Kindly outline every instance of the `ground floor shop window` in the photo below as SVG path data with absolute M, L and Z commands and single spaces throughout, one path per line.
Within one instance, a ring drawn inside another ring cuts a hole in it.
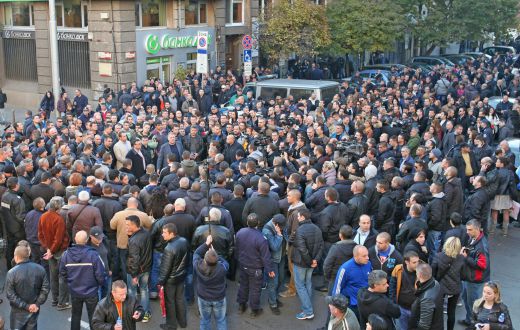
M 146 59 L 147 70 L 146 73 L 147 79 L 158 78 L 163 82 L 171 81 L 171 58 L 168 56 L 164 57 L 151 57 Z
M 26 81 L 30 81 L 37 82 L 36 48 L 36 44 L 34 39 L 4 39 L 3 42 L 5 68 L 6 78 L 11 80 Z

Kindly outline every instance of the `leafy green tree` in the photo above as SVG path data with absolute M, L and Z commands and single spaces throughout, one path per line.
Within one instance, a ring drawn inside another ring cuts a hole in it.
M 313 56 L 318 54 L 322 50 L 329 46 L 331 39 L 329 28 L 324 7 L 307 0 L 295 0 L 291 1 L 282 0 L 266 13 L 262 26 L 260 37 L 260 47 L 269 57 L 271 61 L 277 61 L 281 59 L 287 59 L 290 55 L 294 54 L 298 56 Z
M 327 9 L 327 14 L 332 34 L 332 50 L 336 53 L 350 52 L 359 54 L 366 50 L 371 52 L 391 50 L 395 48 L 395 41 L 399 39 L 403 34 L 405 23 L 405 16 L 401 5 L 396 0 L 332 0 Z

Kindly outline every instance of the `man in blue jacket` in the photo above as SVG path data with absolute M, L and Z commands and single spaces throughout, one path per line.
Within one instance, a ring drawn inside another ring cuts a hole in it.
M 282 262 L 285 251 L 284 244 L 285 241 L 283 233 L 286 223 L 286 218 L 280 214 L 276 214 L 263 228 L 262 232 L 268 243 L 271 256 L 272 268 L 274 273 L 274 277 L 268 279 L 267 285 L 268 301 L 272 312 L 276 315 L 280 315 L 279 307 L 281 307 L 281 303 L 277 299 L 279 291 L 279 284 L 284 282 L 283 277 L 280 281 L 280 277 L 284 273 L 285 267 L 285 262 Z
M 361 245 L 357 245 L 353 251 L 354 257 L 342 265 L 338 271 L 332 293 L 332 295 L 341 294 L 349 298 L 350 302 L 349 308 L 355 313 L 357 318 L 359 319 L 359 315 L 357 305 L 357 294 L 360 289 L 368 287 L 368 275 L 372 270 L 372 266 L 369 260 L 369 256 L 368 249 Z
M 97 251 L 93 248 L 86 245 L 88 238 L 88 234 L 84 231 L 78 231 L 75 236 L 75 244 L 64 252 L 61 258 L 59 268 L 60 276 L 67 280 L 71 296 L 72 307 L 71 326 L 71 330 L 80 330 L 80 326 L 83 304 L 86 304 L 90 328 L 93 329 L 92 323 L 92 319 L 98 300 L 98 288 L 104 284 L 105 278 L 105 268 L 101 259 Z
M 211 235 L 207 235 L 206 242 L 202 244 L 196 249 L 193 259 L 193 266 L 196 277 L 197 287 L 198 304 L 200 316 L 200 329 L 211 329 L 211 315 L 213 314 L 215 318 L 217 329 L 227 329 L 226 309 L 226 274 L 229 268 L 229 264 L 223 257 L 218 255 L 212 245 L 213 240 Z
M 251 213 L 247 219 L 247 228 L 243 228 L 236 234 L 236 249 L 240 266 L 240 284 L 237 299 L 239 306 L 239 313 L 244 313 L 247 308 L 247 302 L 249 301 L 251 312 L 250 316 L 254 318 L 260 315 L 263 311 L 260 307 L 260 297 L 264 271 L 272 278 L 275 276 L 271 266 L 271 255 L 267 240 L 257 228 L 259 223 L 258 217 L 255 213 Z

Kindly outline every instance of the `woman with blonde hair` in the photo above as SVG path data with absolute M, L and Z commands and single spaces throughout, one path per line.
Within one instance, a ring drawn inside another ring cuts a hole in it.
M 454 330 L 456 308 L 459 297 L 462 290 L 461 275 L 465 263 L 465 259 L 460 253 L 462 246 L 459 237 L 449 237 L 444 244 L 442 251 L 436 255 L 432 263 L 432 273 L 435 278 L 441 285 L 441 292 L 447 299 L 447 330 Z
M 507 306 L 501 302 L 501 294 L 499 285 L 492 281 L 485 283 L 483 289 L 482 298 L 476 300 L 473 306 L 472 323 L 467 329 L 496 330 L 494 329 L 503 330 L 513 330 L 512 323 Z

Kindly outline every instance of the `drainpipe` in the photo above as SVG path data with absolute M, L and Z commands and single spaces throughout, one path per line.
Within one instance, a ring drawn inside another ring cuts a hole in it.
M 55 0 L 49 0 L 49 37 L 50 47 L 51 63 L 52 89 L 56 101 L 59 97 L 61 92 L 60 84 L 58 48 L 57 31 Z M 57 104 L 57 102 L 54 103 Z

